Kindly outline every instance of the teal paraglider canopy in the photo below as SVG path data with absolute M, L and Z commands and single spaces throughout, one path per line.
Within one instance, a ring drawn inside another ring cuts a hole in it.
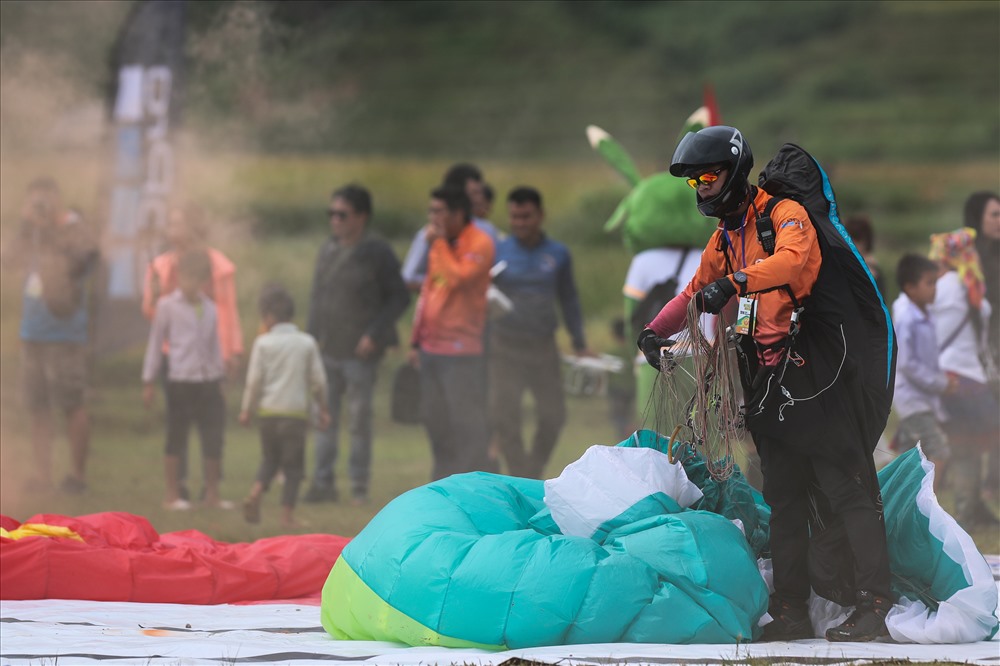
M 323 624 L 334 637 L 455 646 L 514 647 L 605 642 L 690 643 L 733 643 L 752 640 L 767 605 L 767 588 L 758 571 L 755 554 L 738 525 L 722 514 L 682 506 L 666 487 L 648 493 L 587 536 L 564 534 L 553 516 L 565 515 L 564 506 L 547 506 L 552 483 L 483 473 L 454 476 L 413 490 L 394 500 L 348 545 L 324 588 Z M 664 467 L 676 467 L 678 480 L 690 485 L 680 461 L 669 463 L 667 455 L 649 446 L 661 441 L 645 435 L 616 450 L 619 471 L 630 467 L 630 458 L 645 466 L 651 457 L 659 457 Z M 569 485 L 593 475 L 586 454 L 576 469 L 567 469 Z M 614 447 L 596 446 L 592 450 L 608 452 Z M 601 458 L 598 465 L 607 471 L 608 459 Z
M 769 568 L 766 560 L 769 508 L 738 472 L 722 482 L 713 480 L 695 449 L 650 431 L 640 431 L 616 447 L 593 446 L 556 479 L 541 481 L 483 473 L 456 475 L 413 490 L 389 503 L 344 550 L 324 585 L 321 615 L 324 628 L 336 639 L 383 640 L 407 644 L 494 649 L 590 643 L 738 643 L 756 638 L 767 607 Z M 933 466 L 915 449 L 882 470 L 880 476 L 897 602 L 886 619 L 892 638 L 899 642 L 954 643 L 985 640 L 997 632 L 997 595 L 990 569 L 970 538 L 938 504 L 932 490 Z M 850 610 L 813 595 L 810 612 L 817 635 L 843 620 Z

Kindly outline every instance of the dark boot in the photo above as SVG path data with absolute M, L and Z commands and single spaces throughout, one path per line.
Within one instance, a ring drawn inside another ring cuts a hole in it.
M 827 640 L 833 642 L 868 642 L 890 635 L 885 623 L 886 616 L 893 603 L 887 598 L 877 596 L 867 591 L 860 591 L 857 596 L 857 604 L 855 610 L 845 622 L 838 626 L 830 629 L 826 633 Z
M 780 642 L 816 638 L 806 605 L 793 605 L 779 599 L 772 599 L 768 609 L 773 621 L 763 627 L 762 642 Z
M 973 514 L 974 526 L 978 528 L 990 528 L 995 529 L 1000 526 L 1000 520 L 987 506 L 982 500 L 977 500 L 973 510 Z
M 303 498 L 303 502 L 313 504 L 325 502 L 331 502 L 336 503 L 339 499 L 339 493 L 335 487 L 331 486 L 323 486 L 311 485 L 308 489 Z

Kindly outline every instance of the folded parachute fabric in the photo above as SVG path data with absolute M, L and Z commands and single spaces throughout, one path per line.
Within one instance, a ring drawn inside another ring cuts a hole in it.
M 749 484 L 738 466 L 734 466 L 732 474 L 724 480 L 717 480 L 712 477 L 704 459 L 691 444 L 679 440 L 675 442 L 653 430 L 638 430 L 625 440 L 618 444 L 616 448 L 650 448 L 670 456 L 680 462 L 689 481 L 700 490 L 702 496 L 691 505 L 692 509 L 719 514 L 738 524 L 743 532 L 755 556 L 759 558 L 768 553 L 770 508 L 764 501 L 762 495 Z
M 0 523 L 6 534 L 0 536 L 0 599 L 68 599 L 199 604 L 216 604 L 299 598 L 317 594 L 348 538 L 329 535 L 304 535 L 267 538 L 250 543 L 222 543 L 194 530 L 159 535 L 146 518 L 127 513 L 107 512 L 74 518 L 48 514 L 34 516 L 22 524 L 4 515 Z
M 898 457 L 878 473 L 883 498 L 894 592 L 901 598 L 886 620 L 892 639 L 901 642 L 928 643 L 963 643 L 990 639 L 998 632 L 998 596 L 991 569 L 971 538 L 938 503 L 933 491 L 934 467 L 917 447 Z
M 324 586 L 321 614 L 323 626 L 336 639 L 385 640 L 409 644 L 494 649 L 589 643 L 732 643 L 751 640 L 767 604 L 767 588 L 757 569 L 755 554 L 737 524 L 720 514 L 683 508 L 666 488 L 654 489 L 599 525 L 590 536 L 566 536 L 557 523 L 572 511 L 547 506 L 546 488 L 541 481 L 483 473 L 455 475 L 408 492 L 387 505 L 345 549 Z M 644 457 L 619 449 L 617 456 L 637 462 Z M 575 472 L 582 478 L 595 471 L 580 463 Z M 698 497 L 688 489 L 681 492 L 684 503 Z M 592 456 L 597 467 L 608 464 L 604 456 Z M 581 506 L 576 513 L 593 513 Z
M 82 538 L 72 530 L 66 527 L 51 525 L 31 523 L 25 523 L 9 531 L 0 525 L 0 537 L 16 540 L 32 536 L 38 536 L 56 538 L 65 538 L 83 542 Z
M 544 482 L 544 500 L 562 535 L 583 536 L 600 541 L 615 527 L 638 520 L 645 513 L 658 514 L 670 509 L 669 499 L 685 510 L 704 496 L 701 490 L 688 478 L 680 461 L 672 462 L 668 456 L 655 449 L 638 447 L 625 449 L 596 445 L 589 448 L 579 460 L 567 466 L 559 477 Z
M 878 475 L 884 506 L 884 517 L 888 539 L 892 589 L 898 600 L 886 618 L 892 640 L 902 643 L 948 644 L 988 640 L 998 633 L 997 590 L 990 567 L 970 537 L 940 505 L 933 491 L 934 465 L 929 462 L 918 447 L 899 457 L 880 471 Z M 757 556 L 768 557 L 768 522 L 771 512 L 758 492 L 748 485 L 738 470 L 726 481 L 712 481 L 703 462 L 689 444 L 672 442 L 655 432 L 643 430 L 621 443 L 618 447 L 650 447 L 680 458 L 689 480 L 701 489 L 703 497 L 691 506 L 695 509 L 713 511 L 740 523 Z M 850 611 L 814 595 L 811 604 L 811 617 L 819 638 L 826 629 L 843 621 Z M 762 568 L 770 579 L 770 562 L 762 559 Z
M 653 431 L 639 431 L 616 447 L 594 447 L 556 479 L 544 482 L 483 473 L 460 474 L 413 490 L 395 499 L 345 548 L 323 587 L 320 619 L 333 638 L 496 650 L 587 643 L 732 643 L 754 639 L 767 606 L 768 507 L 738 471 L 724 481 L 713 480 L 699 454 L 689 444 L 675 443 Z M 939 507 L 931 489 L 932 467 L 915 449 L 880 472 L 894 589 L 900 598 L 886 619 L 892 638 L 899 642 L 944 643 L 986 640 L 997 633 L 997 595 L 990 569 L 967 534 Z M 825 601 L 826 622 L 850 610 Z

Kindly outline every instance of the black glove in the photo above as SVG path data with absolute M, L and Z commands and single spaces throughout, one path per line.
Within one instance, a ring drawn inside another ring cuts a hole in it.
M 646 358 L 648 364 L 658 371 L 669 370 L 674 366 L 673 354 L 661 348 L 673 346 L 675 341 L 657 336 L 653 330 L 646 328 L 640 334 L 637 340 L 637 346 Z
M 719 313 L 726 304 L 737 292 L 736 288 L 728 278 L 721 278 L 706 286 L 695 294 L 695 298 L 696 306 L 699 311 L 714 315 Z

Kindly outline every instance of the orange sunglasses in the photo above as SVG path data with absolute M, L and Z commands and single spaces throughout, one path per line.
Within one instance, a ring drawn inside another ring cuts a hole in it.
M 726 167 L 719 167 L 721 168 L 703 173 L 696 177 L 688 178 L 686 182 L 691 188 L 696 189 L 702 184 L 708 185 L 717 181 L 721 173 Z

